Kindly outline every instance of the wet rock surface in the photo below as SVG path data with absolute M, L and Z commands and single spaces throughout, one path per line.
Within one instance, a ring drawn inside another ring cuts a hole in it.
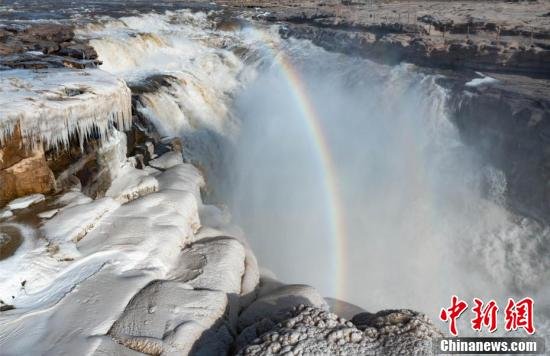
M 14 254 L 17 249 L 22 243 L 22 238 L 18 230 L 13 228 L 9 226 L 0 227 L 0 260 L 7 258 Z
M 30 69 L 61 68 L 65 67 L 82 69 L 89 67 L 95 67 L 101 63 L 97 58 L 97 54 L 93 48 L 86 43 L 76 40 L 72 25 L 47 23 L 43 24 L 19 25 L 10 25 L 0 26 L 0 68 Z
M 549 223 L 550 193 L 547 182 L 550 177 L 549 164 L 550 100 L 550 87 L 547 80 L 528 78 L 516 75 L 488 74 L 496 80 L 490 84 L 473 87 L 465 85 L 469 77 L 454 73 L 449 73 L 440 83 L 450 91 L 449 109 L 464 141 L 479 152 L 481 159 L 504 173 L 505 177 L 506 203 L 510 209 L 546 224 Z

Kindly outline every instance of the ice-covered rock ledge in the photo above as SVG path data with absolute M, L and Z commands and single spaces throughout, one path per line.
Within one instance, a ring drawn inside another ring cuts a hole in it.
M 91 163 L 96 162 L 96 168 L 90 169 L 85 178 L 89 182 L 102 180 L 109 184 L 114 175 L 109 172 L 114 161 L 112 151 L 117 150 L 113 139 L 113 125 L 120 130 L 127 130 L 131 125 L 131 93 L 124 81 L 97 69 L 78 70 L 64 69 L 45 69 L 41 70 L 0 70 L 0 206 L 17 197 L 35 193 L 48 193 L 61 189 L 60 183 Z M 110 141 L 105 148 L 104 141 Z
M 75 70 L 67 69 L 46 69 L 33 71 L 27 70 L 14 70 L 0 71 L 0 143 L 4 144 L 13 134 L 14 129 L 18 126 L 24 141 L 29 143 L 42 142 L 49 147 L 53 146 L 68 145 L 70 136 L 77 133 L 82 141 L 95 132 L 104 137 L 112 123 L 116 123 L 119 129 L 129 129 L 131 122 L 131 93 L 124 81 L 98 69 Z

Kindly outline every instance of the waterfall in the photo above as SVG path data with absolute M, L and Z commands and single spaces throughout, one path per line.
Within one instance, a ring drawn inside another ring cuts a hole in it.
M 503 305 L 507 297 L 532 295 L 538 303 L 537 310 L 547 314 L 550 307 L 548 284 L 550 262 L 545 245 L 549 243 L 550 231 L 532 220 L 511 214 L 503 204 L 506 187 L 506 177 L 495 168 L 482 164 L 476 153 L 463 144 L 446 110 L 447 93 L 437 83 L 437 76 L 424 74 L 409 64 L 392 67 L 325 51 L 306 41 L 280 39 L 276 28 L 253 24 L 227 32 L 216 27 L 216 15 L 183 11 L 122 18 L 89 25 L 79 31 L 79 36 L 90 39 L 106 70 L 124 78 L 131 86 L 138 86 L 154 76 L 163 76 L 162 85 L 138 93 L 137 110 L 155 124 L 162 135 L 183 137 L 186 158 L 204 169 L 218 203 L 227 204 L 235 221 L 242 227 L 261 264 L 286 282 L 310 283 L 329 296 L 339 296 L 373 311 L 383 308 L 407 307 L 422 310 L 436 319 L 440 308 L 447 305 L 453 293 L 470 300 L 474 297 L 495 299 Z M 315 123 L 304 115 L 305 98 L 316 111 Z M 340 214 L 345 236 L 335 234 L 334 214 Z M 285 55 L 298 76 L 292 78 L 278 57 Z M 311 125 L 320 126 L 327 149 L 320 147 L 320 140 Z M 326 180 L 331 180 L 334 192 L 327 192 Z M 334 194 L 342 204 L 334 206 Z M 463 319 L 465 331 L 470 328 Z

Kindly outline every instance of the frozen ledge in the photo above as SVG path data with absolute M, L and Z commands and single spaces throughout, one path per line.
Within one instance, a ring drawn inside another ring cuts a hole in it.
M 48 147 L 68 146 L 70 135 L 77 134 L 81 143 L 92 133 L 104 137 L 113 122 L 123 131 L 131 127 L 131 93 L 125 82 L 99 69 L 74 70 L 70 69 L 45 69 L 43 70 L 10 70 L 0 71 L 0 144 L 4 144 L 19 124 L 24 143 L 33 144 L 40 140 Z

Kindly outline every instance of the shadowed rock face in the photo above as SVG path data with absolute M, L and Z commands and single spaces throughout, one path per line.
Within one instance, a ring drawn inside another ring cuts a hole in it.
M 546 182 L 550 179 L 550 99 L 550 93 L 546 80 L 538 80 L 517 76 L 491 74 L 498 81 L 492 85 L 473 88 L 464 86 L 465 79 L 454 75 L 441 81 L 450 91 L 449 109 L 464 141 L 475 148 L 480 154 L 481 159 L 502 171 L 506 177 L 506 203 L 513 210 L 521 214 L 534 218 L 540 222 L 549 223 L 550 201 L 550 188 Z
M 540 47 L 530 47 L 518 46 L 515 42 L 507 43 L 503 42 L 498 44 L 482 40 L 475 42 L 468 39 L 458 39 L 450 40 L 440 43 L 429 37 L 424 37 L 419 34 L 410 34 L 405 27 L 401 28 L 400 23 L 361 30 L 343 30 L 338 27 L 333 28 L 302 25 L 289 25 L 281 30 L 282 35 L 286 37 L 293 37 L 310 40 L 314 43 L 329 50 L 358 55 L 383 63 L 395 64 L 403 61 L 426 67 L 452 69 L 469 69 L 481 71 L 504 72 L 546 77 L 550 76 L 550 51 Z
M 383 311 L 376 314 L 365 313 L 359 314 L 349 321 L 339 317 L 322 309 L 302 305 L 294 308 L 287 315 L 286 319 L 239 351 L 237 355 L 264 355 L 279 354 L 288 355 L 311 354 L 352 355 L 396 355 L 400 354 L 415 355 L 432 355 L 432 340 L 443 336 L 425 315 L 408 310 L 395 310 Z

